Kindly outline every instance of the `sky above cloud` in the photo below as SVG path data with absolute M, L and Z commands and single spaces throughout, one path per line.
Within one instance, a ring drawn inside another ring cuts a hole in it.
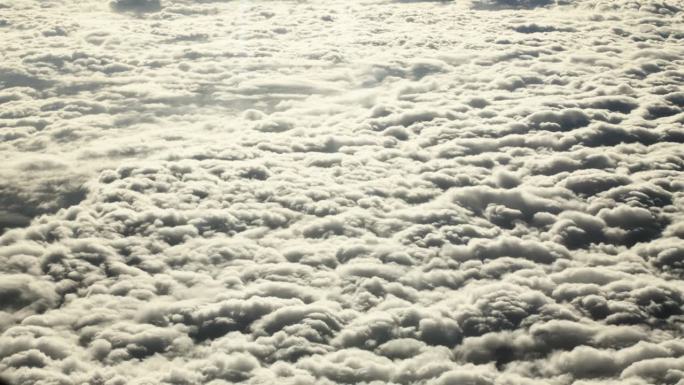
M 0 374 L 15 384 L 292 384 L 342 384 L 609 385 L 684 384 L 684 3 L 670 0 L 277 1 L 159 0 L 0 0 L 0 297 Z

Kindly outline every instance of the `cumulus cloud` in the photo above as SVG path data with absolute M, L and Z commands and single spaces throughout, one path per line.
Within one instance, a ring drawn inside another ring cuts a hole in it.
M 345 384 L 610 385 L 681 384 L 684 379 L 684 200 L 684 110 L 681 5 L 668 0 L 600 1 L 487 0 L 483 1 L 256 2 L 197 0 L 92 0 L 79 2 L 4 2 L 0 18 L 4 46 L 0 86 L 0 373 L 15 384 Z

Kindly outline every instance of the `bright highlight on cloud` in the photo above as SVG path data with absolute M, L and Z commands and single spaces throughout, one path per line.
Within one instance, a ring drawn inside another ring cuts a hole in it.
M 683 5 L 675 1 L 291 1 L 107 0 L 75 2 L 0 1 L 0 31 L 4 47 L 0 68 L 0 374 L 15 384 L 346 384 L 607 385 L 684 384 L 684 43 Z

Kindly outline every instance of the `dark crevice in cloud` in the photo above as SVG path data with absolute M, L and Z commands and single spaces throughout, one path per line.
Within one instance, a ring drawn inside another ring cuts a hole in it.
M 45 181 L 27 190 L 23 187 L 13 186 L 6 184 L 0 184 L 0 205 L 3 209 L 0 213 L 0 233 L 12 228 L 27 226 L 33 218 L 45 214 L 52 214 L 61 209 L 76 205 L 85 199 L 87 194 L 87 189 L 80 181 L 58 179 L 51 181 Z
M 36 76 L 18 69 L 6 67 L 2 67 L 0 70 L 0 84 L 2 88 L 25 87 L 29 87 L 38 90 L 42 90 L 54 85 L 54 82 L 46 79 L 40 76 Z
M 552 0 L 475 0 L 473 4 L 474 9 L 483 10 L 500 10 L 517 9 L 521 10 L 526 9 L 533 9 L 539 7 L 543 7 L 551 5 L 556 2 Z

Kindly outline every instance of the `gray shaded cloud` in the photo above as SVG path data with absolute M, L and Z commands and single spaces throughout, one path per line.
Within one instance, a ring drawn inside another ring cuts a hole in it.
M 109 5 L 112 9 L 119 12 L 131 11 L 136 12 L 154 12 L 158 11 L 162 9 L 161 0 L 112 0 Z

